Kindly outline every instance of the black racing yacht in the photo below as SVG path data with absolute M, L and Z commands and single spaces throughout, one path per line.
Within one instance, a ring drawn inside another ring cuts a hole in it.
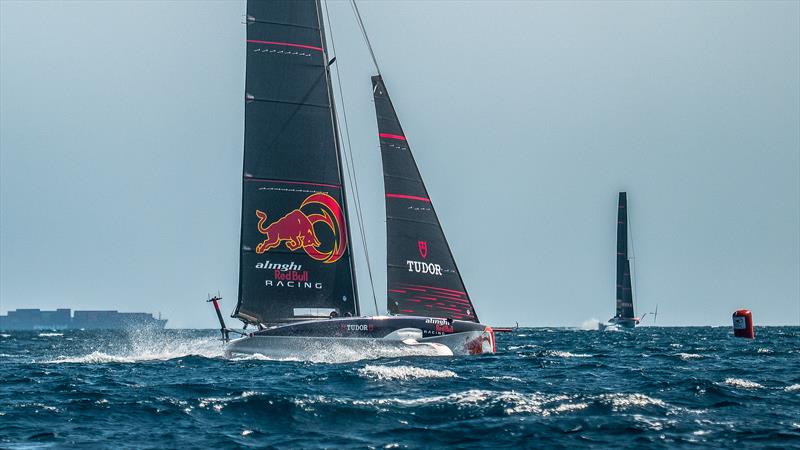
M 634 316 L 632 283 L 631 282 L 631 269 L 630 260 L 628 254 L 628 228 L 627 197 L 626 192 L 620 192 L 618 202 L 617 239 L 616 268 L 616 311 L 615 316 L 608 320 L 608 325 L 614 325 L 621 328 L 631 329 L 640 323 L 640 318 Z
M 328 53 L 321 0 L 249 0 L 247 4 L 245 119 L 238 302 L 232 316 L 245 324 L 244 331 L 234 331 L 221 323 L 227 353 L 261 354 L 269 356 L 297 355 L 332 344 L 359 349 L 422 347 L 437 355 L 494 353 L 496 347 L 493 329 L 480 324 L 380 74 L 372 78 L 385 190 L 387 234 L 387 305 L 382 311 L 374 300 L 375 314 L 368 316 L 359 300 L 352 250 L 350 218 L 361 215 L 348 209 L 349 189 L 345 189 L 341 142 L 332 86 L 331 66 L 336 61 Z M 241 337 L 227 341 L 230 332 L 241 333 Z M 367 36 L 359 15 L 360 30 Z

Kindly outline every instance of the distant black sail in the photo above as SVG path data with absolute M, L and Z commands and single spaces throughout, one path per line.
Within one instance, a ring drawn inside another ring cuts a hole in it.
M 631 284 L 630 263 L 628 258 L 627 205 L 627 198 L 625 192 L 620 192 L 618 204 L 617 239 L 617 262 L 616 285 L 616 316 L 620 318 L 634 318 L 633 302 Z
M 451 318 L 478 322 L 477 317 L 426 189 L 384 84 L 380 76 L 373 76 L 372 80 L 383 165 L 387 221 L 387 254 L 388 266 L 387 281 L 388 287 L 387 298 L 389 312 L 393 314 Z
M 350 250 L 350 241 L 337 142 L 337 133 L 319 2 L 314 0 L 268 1 L 249 0 L 247 6 L 247 36 L 244 159 L 242 201 L 239 301 L 234 316 L 251 323 L 278 323 L 305 318 L 327 316 L 332 312 L 358 314 Z

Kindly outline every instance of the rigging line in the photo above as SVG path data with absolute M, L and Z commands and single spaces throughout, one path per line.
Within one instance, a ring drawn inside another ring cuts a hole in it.
M 335 105 L 335 92 L 332 82 L 332 74 L 329 66 L 335 61 L 335 57 L 325 64 L 324 73 L 326 81 L 326 88 L 330 105 L 331 119 L 334 135 L 335 145 L 336 162 L 339 178 L 344 185 L 346 182 L 342 166 L 344 162 L 342 150 L 343 141 L 340 140 L 339 125 L 337 120 L 338 116 Z M 359 293 L 357 279 L 357 267 L 355 263 L 355 257 L 353 253 L 353 239 L 350 239 L 346 250 L 351 254 L 349 259 L 350 275 L 351 284 L 353 288 L 353 292 L 355 311 L 360 314 L 361 303 L 359 301 Z M 322 13 L 322 0 L 314 0 L 323 51 L 324 60 L 327 60 L 328 56 L 326 40 L 326 34 L 324 30 L 325 19 Z M 352 224 L 349 217 L 347 201 L 346 189 L 342 188 L 341 194 L 346 216 L 345 222 L 348 227 Z M 345 296 L 342 300 L 346 300 Z
M 355 0 L 351 0 L 351 5 L 354 12 L 361 32 L 363 37 L 372 59 L 374 65 L 378 75 L 382 75 L 374 52 L 370 41 L 364 24 L 359 11 Z
M 346 158 L 348 177 L 353 188 L 356 210 L 356 216 L 358 221 L 361 239 L 363 244 L 371 290 L 375 309 L 375 314 L 380 316 L 375 288 L 365 231 L 359 192 L 350 136 L 343 91 L 341 81 L 341 76 L 337 64 L 336 71 L 336 75 L 339 92 L 339 96 L 341 100 L 341 107 L 347 144 L 348 153 Z M 331 44 L 331 49 L 336 56 L 335 45 L 329 11 L 327 2 L 324 2 Z
M 630 210 L 626 205 L 626 214 L 627 216 L 626 225 L 628 229 L 629 240 L 632 257 L 628 260 L 632 260 L 631 283 L 631 298 L 634 299 L 634 293 L 638 292 L 636 288 L 636 280 L 633 275 L 636 273 L 635 264 L 636 258 L 636 254 L 633 241 L 633 229 L 630 218 Z

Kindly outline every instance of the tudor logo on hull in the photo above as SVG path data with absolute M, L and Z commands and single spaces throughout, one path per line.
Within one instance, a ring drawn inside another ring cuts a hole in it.
M 340 331 L 350 331 L 348 332 L 357 331 L 355 332 L 362 331 L 368 331 L 370 332 L 374 330 L 373 324 L 370 323 L 366 324 L 340 324 Z

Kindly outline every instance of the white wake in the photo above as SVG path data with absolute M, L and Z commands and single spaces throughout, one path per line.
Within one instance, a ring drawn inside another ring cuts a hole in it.
M 451 370 L 435 370 L 427 369 L 411 366 L 394 366 L 366 365 L 365 367 L 358 370 L 358 373 L 363 376 L 383 381 L 420 379 L 427 378 L 455 378 L 459 376 Z

